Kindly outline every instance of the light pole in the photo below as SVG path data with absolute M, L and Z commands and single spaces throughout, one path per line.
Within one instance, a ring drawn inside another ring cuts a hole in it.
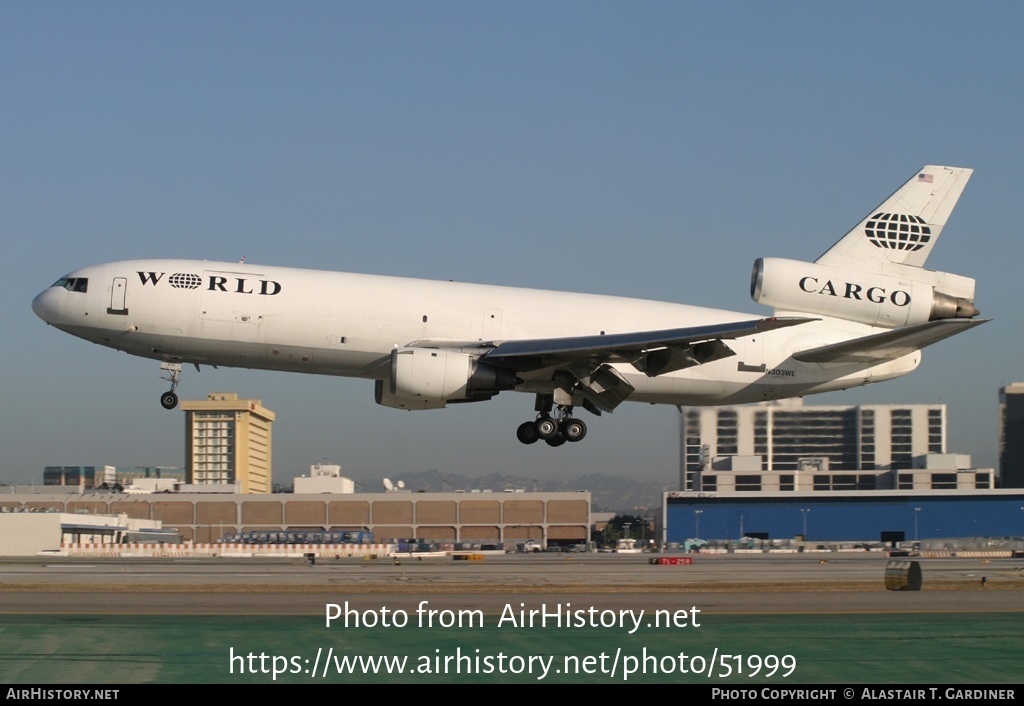
M 919 524 L 919 514 L 922 508 L 920 507 L 914 507 L 914 540 L 916 544 L 919 540 L 919 534 L 918 530 Z
M 699 520 L 700 516 L 703 512 L 703 510 L 694 510 L 695 520 L 695 539 L 699 540 Z
M 640 543 L 642 544 L 646 541 L 647 537 L 647 524 L 643 517 L 639 517 L 635 524 L 640 533 Z
M 802 515 L 803 527 L 803 538 L 806 543 L 807 540 L 807 519 L 808 513 L 812 510 L 809 508 L 801 508 L 800 511 Z

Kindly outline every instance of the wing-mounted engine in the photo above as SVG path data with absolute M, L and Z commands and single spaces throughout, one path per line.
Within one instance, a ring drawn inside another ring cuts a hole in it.
M 451 349 L 410 347 L 392 350 L 390 380 L 377 380 L 375 392 L 376 403 L 389 407 L 414 410 L 444 408 L 448 403 L 481 401 L 490 399 L 500 391 L 513 389 L 518 382 L 514 371 L 503 369 L 481 362 L 478 356 Z
M 980 314 L 974 305 L 975 279 L 894 263 L 877 264 L 873 270 L 840 267 L 775 258 L 762 258 L 755 261 L 751 283 L 751 295 L 754 301 L 774 308 L 778 311 L 812 313 L 882 327 L 891 328 L 953 318 L 971 318 Z

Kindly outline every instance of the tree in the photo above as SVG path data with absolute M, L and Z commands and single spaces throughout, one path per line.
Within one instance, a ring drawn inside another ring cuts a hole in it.
M 628 515 L 617 515 L 609 521 L 608 526 L 613 527 L 620 537 L 630 538 L 640 540 L 646 539 L 648 534 L 648 525 L 646 520 L 640 516 Z

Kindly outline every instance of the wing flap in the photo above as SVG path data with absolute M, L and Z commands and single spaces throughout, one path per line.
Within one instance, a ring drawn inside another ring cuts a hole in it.
M 635 388 L 616 370 L 608 365 L 602 365 L 590 373 L 577 377 L 578 386 L 586 401 L 590 402 L 598 411 L 611 412 L 634 392 Z
M 870 363 L 896 359 L 986 322 L 989 319 L 944 319 L 887 331 L 839 343 L 793 353 L 793 359 L 803 362 L 818 363 Z

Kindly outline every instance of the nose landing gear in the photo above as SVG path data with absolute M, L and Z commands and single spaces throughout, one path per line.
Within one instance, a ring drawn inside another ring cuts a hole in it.
M 178 403 L 178 397 L 175 391 L 179 383 L 182 369 L 182 363 L 176 363 L 162 362 L 161 369 L 167 371 L 168 375 L 160 378 L 171 382 L 171 389 L 161 395 L 160 402 L 164 408 L 170 410 L 175 408 Z

